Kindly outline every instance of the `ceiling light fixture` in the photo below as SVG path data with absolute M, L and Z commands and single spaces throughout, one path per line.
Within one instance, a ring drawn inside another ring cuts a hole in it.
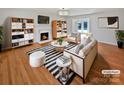
M 58 12 L 59 16 L 68 16 L 69 14 L 69 10 L 64 8 L 61 8 Z

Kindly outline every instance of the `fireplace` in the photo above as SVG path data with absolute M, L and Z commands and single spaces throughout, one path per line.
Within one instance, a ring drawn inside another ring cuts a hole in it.
M 45 33 L 40 33 L 40 41 L 49 40 L 49 33 L 47 32 L 43 32 Z
M 39 33 L 37 33 L 37 38 L 38 36 L 37 41 L 37 42 L 41 44 L 42 43 L 50 42 L 52 39 L 52 38 L 51 34 L 52 36 L 51 31 L 52 30 L 46 29 L 42 30 L 44 29 L 39 29 Z

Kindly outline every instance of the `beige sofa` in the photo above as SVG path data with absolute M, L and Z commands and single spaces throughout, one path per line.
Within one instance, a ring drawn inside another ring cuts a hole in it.
M 71 64 L 70 68 L 83 79 L 83 83 L 85 83 L 86 78 L 88 74 L 88 72 L 89 72 L 95 58 L 97 54 L 97 41 L 96 40 L 92 38 L 90 42 L 83 47 L 84 48 L 80 50 L 79 53 L 80 54 L 77 54 L 74 52 L 77 46 L 73 48 L 70 50 L 64 50 L 64 55 L 70 57 L 72 62 L 72 66 Z

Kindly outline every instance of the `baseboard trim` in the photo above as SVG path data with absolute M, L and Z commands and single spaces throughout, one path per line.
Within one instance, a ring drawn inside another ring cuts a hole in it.
M 109 42 L 99 41 L 98 42 L 98 43 L 102 43 L 110 45 L 117 46 L 117 44 Z
M 13 47 L 8 47 L 6 48 L 2 48 L 2 51 L 9 50 L 13 49 L 11 48 Z

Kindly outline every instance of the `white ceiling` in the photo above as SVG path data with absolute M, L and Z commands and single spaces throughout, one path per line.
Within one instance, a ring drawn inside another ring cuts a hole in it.
M 89 14 L 102 12 L 114 10 L 118 10 L 120 8 L 65 8 L 65 10 L 68 10 L 70 15 L 71 16 L 78 15 L 82 15 Z M 38 11 L 44 11 L 54 14 L 58 14 L 58 11 L 62 9 L 63 8 L 30 8 L 31 10 Z M 123 9 L 123 8 L 122 7 L 122 9 Z
M 114 10 L 121 10 L 119 9 L 124 10 L 124 8 L 65 8 L 65 10 L 68 10 L 70 15 L 71 16 L 78 15 L 82 15 L 89 14 L 102 12 Z M 57 14 L 59 10 L 63 9 L 61 8 L 31 8 L 32 10 L 39 11 L 45 11 L 51 13 Z
M 80 15 L 91 14 L 96 13 L 109 11 L 113 10 L 117 10 L 119 9 L 109 8 L 72 8 L 70 12 L 70 15 L 74 16 L 75 15 Z
M 68 9 L 70 16 L 81 15 L 89 14 L 103 12 L 113 10 L 119 10 L 119 8 L 66 8 L 67 11 Z M 21 11 L 25 10 L 30 11 L 28 10 L 38 12 L 43 12 L 47 13 L 56 14 L 57 15 L 59 10 L 61 10 L 61 8 L 6 8 L 4 9 L 8 9 L 15 10 L 13 9 L 18 10 L 23 10 Z M 123 9 L 124 11 L 124 8 L 120 8 Z

